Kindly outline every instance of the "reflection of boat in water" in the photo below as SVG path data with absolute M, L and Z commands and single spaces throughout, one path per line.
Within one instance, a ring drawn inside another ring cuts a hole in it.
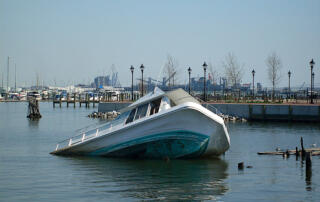
M 200 105 L 200 103 L 187 93 L 181 89 L 165 93 L 157 88 L 154 91 L 141 98 L 123 110 L 122 114 L 115 120 L 109 123 L 88 131 L 59 143 L 52 154 L 63 155 L 85 155 L 100 156 L 123 157 L 160 158 L 166 157 L 173 158 L 186 158 L 215 155 L 219 155 L 225 152 L 229 147 L 229 136 L 222 118 Z
M 102 197 L 111 193 L 113 197 L 131 200 L 153 200 L 178 201 L 185 200 L 192 201 L 215 200 L 227 193 L 229 189 L 226 180 L 228 177 L 228 163 L 224 160 L 212 158 L 206 159 L 172 160 L 168 162 L 161 160 L 113 159 L 80 157 L 75 158 L 62 158 L 64 167 L 76 176 L 80 170 L 82 176 L 90 176 L 89 181 L 87 177 L 79 178 L 75 177 L 79 184 L 89 188 L 87 191 L 94 190 L 96 194 Z

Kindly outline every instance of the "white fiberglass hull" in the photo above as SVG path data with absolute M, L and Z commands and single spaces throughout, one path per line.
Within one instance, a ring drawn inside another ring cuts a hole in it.
M 69 154 L 80 155 L 109 156 L 122 157 L 136 157 L 159 158 L 167 157 L 172 158 L 197 157 L 200 156 L 219 155 L 223 153 L 229 148 L 230 142 L 228 133 L 222 118 L 198 104 L 189 102 L 160 112 L 151 116 L 140 119 L 128 124 L 119 126 L 115 128 L 98 131 L 97 136 L 86 141 L 83 141 L 55 151 L 51 154 L 71 155 Z

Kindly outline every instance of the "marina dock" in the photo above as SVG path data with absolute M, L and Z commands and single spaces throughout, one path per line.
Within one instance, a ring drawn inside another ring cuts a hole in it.
M 250 121 L 277 121 L 300 122 L 320 122 L 320 105 L 300 104 L 248 104 L 226 103 L 205 103 L 202 105 L 208 105 L 219 110 L 223 114 L 246 119 Z M 104 112 L 116 110 L 116 111 L 121 109 L 132 103 L 129 102 L 99 102 L 98 112 Z

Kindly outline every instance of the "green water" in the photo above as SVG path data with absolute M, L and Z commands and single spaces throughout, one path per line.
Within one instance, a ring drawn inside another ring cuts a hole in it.
M 57 142 L 72 136 L 75 130 L 91 124 L 98 124 L 100 120 L 87 118 L 88 114 L 97 109 L 73 108 L 52 108 L 52 103 L 41 103 L 40 110 L 43 117 L 38 121 L 30 121 L 26 118 L 27 108 L 27 103 L 0 103 L 0 201 L 130 201 L 153 200 L 195 200 L 240 201 L 320 201 L 320 157 L 312 157 L 312 174 L 306 178 L 304 164 L 293 156 L 285 160 L 280 156 L 258 156 L 256 152 L 273 150 L 277 147 L 284 149 L 293 149 L 299 145 L 300 135 L 304 138 L 306 148 L 315 143 L 320 147 L 320 126 L 316 124 L 260 123 L 244 123 L 228 124 L 231 141 L 231 146 L 228 152 L 219 159 L 169 160 L 142 160 L 75 157 L 62 157 L 50 155 L 50 151 L 54 150 Z M 242 171 L 238 171 L 237 164 L 242 161 L 254 168 L 246 168 Z

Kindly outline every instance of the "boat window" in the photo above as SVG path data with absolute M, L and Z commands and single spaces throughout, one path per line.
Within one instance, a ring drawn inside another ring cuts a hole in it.
M 134 118 L 136 112 L 136 108 L 131 111 L 129 116 L 125 123 L 127 124 L 128 123 L 132 122 Z
M 164 96 L 161 101 L 160 107 L 159 111 L 166 110 L 170 108 L 171 106 L 170 99 L 168 97 Z
M 135 120 L 145 117 L 148 110 L 148 106 L 149 106 L 148 104 L 144 104 L 144 105 L 138 107 L 136 115 L 134 120 Z
M 155 100 L 150 103 L 150 115 L 158 113 L 161 101 L 161 97 L 160 99 Z
M 122 119 L 126 119 L 128 116 L 130 112 L 131 111 L 126 111 L 128 112 L 125 112 L 116 117 L 114 120 L 115 121 Z

